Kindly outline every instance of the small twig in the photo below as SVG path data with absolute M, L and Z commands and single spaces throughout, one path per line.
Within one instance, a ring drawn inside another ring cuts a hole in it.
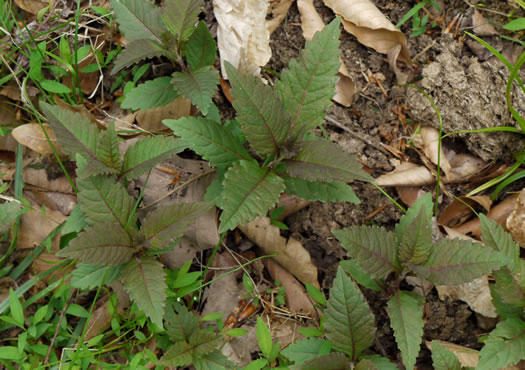
M 52 339 L 49 345 L 48 351 L 47 353 L 43 364 L 45 365 L 48 364 L 50 355 L 59 332 L 62 320 L 73 296 L 73 294 L 71 294 L 69 298 L 61 312 L 60 315 L 56 329 Z
M 387 156 L 391 155 L 390 154 L 389 152 L 382 147 L 380 145 L 376 144 L 366 137 L 363 136 L 363 134 L 359 134 L 355 133 L 334 119 L 329 116 L 325 117 L 326 122 L 327 122 L 336 126 L 340 128 L 351 135 L 353 137 L 358 139 L 362 141 L 368 145 L 371 146 Z
M 412 58 L 413 61 L 415 61 L 417 60 L 429 50 L 437 43 L 436 40 L 433 40 L 433 42 L 425 47 L 422 51 Z

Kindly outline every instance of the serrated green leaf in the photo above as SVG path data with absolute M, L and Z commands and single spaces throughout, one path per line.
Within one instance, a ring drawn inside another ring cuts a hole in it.
M 424 323 L 423 318 L 423 312 L 424 298 L 412 292 L 397 290 L 387 304 L 387 310 L 390 320 L 390 324 L 394 331 L 394 336 L 401 352 L 401 356 L 406 369 L 412 369 L 414 368 L 422 340 Z
M 267 211 L 277 203 L 281 194 L 285 188 L 283 180 L 274 173 L 270 168 L 260 168 L 256 162 L 248 161 L 241 161 L 234 164 L 227 172 L 223 183 L 224 189 L 224 197 L 221 202 L 223 207 L 223 212 L 221 216 L 221 223 L 219 229 L 219 233 L 233 229 L 238 225 L 243 225 L 251 221 L 258 216 L 265 215 Z
M 231 93 L 234 99 L 233 105 L 237 113 L 237 117 L 241 127 L 248 141 L 258 154 L 263 155 L 277 155 L 288 137 L 290 126 L 290 116 L 286 111 L 282 102 L 277 94 L 271 87 L 264 84 L 256 77 L 242 74 L 238 71 L 229 63 L 225 61 L 225 67 L 232 86 Z
M 517 364 L 520 360 L 525 359 L 525 322 L 515 318 L 511 318 L 506 320 L 499 322 L 494 330 L 490 333 L 489 338 L 485 341 L 485 345 L 480 352 L 480 358 L 476 370 L 485 370 L 500 369 Z
M 519 277 L 523 276 L 523 272 L 513 275 L 507 267 L 503 267 L 492 274 L 496 282 L 492 287 L 499 295 L 501 302 L 505 304 L 522 308 L 525 308 L 525 287 L 520 284 Z
M 381 227 L 373 226 L 356 226 L 339 230 L 333 230 L 332 232 L 341 243 L 342 247 L 347 250 L 349 256 L 373 279 L 379 278 L 382 279 L 386 278 L 392 271 L 399 270 L 399 265 L 397 259 L 398 242 L 395 234 Z
M 202 330 L 200 330 L 193 333 L 190 337 L 188 342 L 178 342 L 168 350 L 160 360 L 159 364 L 163 365 L 180 366 L 186 365 L 214 351 L 219 343 L 221 338 L 216 334 Z
M 120 32 L 124 34 L 125 38 L 129 41 L 148 39 L 156 41 L 160 43 L 162 34 L 165 30 L 161 20 L 161 9 L 155 6 L 148 0 L 111 0 L 110 4 L 114 11 L 116 20 L 119 25 Z
M 360 200 L 355 194 L 352 187 L 341 181 L 325 182 L 308 181 L 303 179 L 292 177 L 285 177 L 286 193 L 290 195 L 295 195 L 303 199 L 316 201 L 333 202 L 351 202 L 356 204 L 360 204 Z
M 462 368 L 461 363 L 453 352 L 448 350 L 448 349 L 438 342 L 434 340 L 432 343 L 432 357 L 433 365 L 435 370 L 461 370 Z
M 135 201 L 121 184 L 116 182 L 113 178 L 105 176 L 94 176 L 92 177 L 77 180 L 77 184 L 79 192 L 78 197 L 82 211 L 92 223 L 116 223 L 120 226 L 121 230 L 126 230 L 126 226 L 129 218 L 134 207 Z
M 423 264 L 428 258 L 431 252 L 433 246 L 432 241 L 432 234 L 431 219 L 429 218 L 425 209 L 421 207 L 418 214 L 411 224 L 407 228 L 405 233 L 400 237 L 401 241 L 398 254 L 399 260 L 403 262 L 408 262 L 416 265 Z
M 301 148 L 294 157 L 285 161 L 287 171 L 292 176 L 301 178 L 312 181 L 338 181 L 349 182 L 355 180 L 367 181 L 369 182 L 373 180 L 369 175 L 364 172 L 361 165 L 354 156 L 347 153 L 340 147 L 336 144 L 325 140 L 317 140 L 303 142 Z
M 289 370 L 347 370 L 350 366 L 350 361 L 343 353 L 339 353 L 330 353 L 316 358 L 300 364 L 291 365 Z
M 162 19 L 167 28 L 176 36 L 179 41 L 187 41 L 194 31 L 203 2 L 202 0 L 166 0 L 162 14 Z
M 208 187 L 204 196 L 204 200 L 216 205 L 218 207 L 222 209 L 223 207 L 223 187 L 224 175 L 226 171 L 219 168 L 217 172 L 218 177 L 214 180 L 212 182 Z
M 138 177 L 151 169 L 160 162 L 183 150 L 184 146 L 172 137 L 152 136 L 141 140 L 130 146 L 126 152 L 124 157 L 124 161 L 121 175 L 128 179 L 132 179 Z
M 69 233 L 77 233 L 83 230 L 87 224 L 86 220 L 86 216 L 84 214 L 81 209 L 81 206 L 78 202 L 69 216 L 66 220 L 61 230 L 63 236 Z
M 292 116 L 292 128 L 291 133 L 294 138 L 301 138 L 306 133 L 315 127 L 324 123 L 325 112 L 332 104 L 331 100 L 335 94 L 335 88 L 338 78 L 336 74 L 340 66 L 339 34 L 340 18 L 336 18 L 320 32 L 316 33 L 311 41 L 307 41 L 305 48 L 297 59 L 291 61 L 287 69 L 282 72 L 280 80 L 276 82 L 276 87 L 287 110 Z
M 80 262 L 99 265 L 118 265 L 127 262 L 131 257 L 135 249 L 130 237 L 123 229 L 115 224 L 103 224 L 97 223 L 79 234 L 77 238 L 73 239 L 67 247 L 59 251 L 56 255 L 60 257 L 73 258 L 78 258 Z
M 188 148 L 192 149 L 204 159 L 210 162 L 213 167 L 227 167 L 240 160 L 251 160 L 252 158 L 243 146 L 233 134 L 225 127 L 209 120 L 199 117 L 184 117 L 177 120 L 164 120 L 163 124 L 172 129 L 175 135 L 180 137 L 181 144 Z
M 159 361 L 159 365 L 182 367 L 191 364 L 192 360 L 192 354 L 190 345 L 186 342 L 177 342 L 169 348 L 164 354 Z
M 121 70 L 134 64 L 144 59 L 156 57 L 167 54 L 167 50 L 159 43 L 155 41 L 147 39 L 143 39 L 141 40 L 131 41 L 124 50 L 121 51 L 117 56 L 113 69 L 111 70 L 111 74 L 115 74 Z
M 191 335 L 199 329 L 199 319 L 193 314 L 183 305 L 177 303 L 177 304 L 167 307 L 165 318 L 165 324 L 166 330 L 171 340 L 175 342 L 183 341 L 188 342 Z
M 154 248 L 162 249 L 167 247 L 181 237 L 187 229 L 189 225 L 193 223 L 206 212 L 211 209 L 211 204 L 204 202 L 193 202 L 191 203 L 181 203 L 173 204 L 159 208 L 151 212 L 144 218 L 141 229 L 146 238 Z
M 509 300 L 509 296 L 513 298 L 508 292 L 500 288 L 504 287 L 503 285 L 499 285 L 497 280 L 496 283 L 489 286 L 491 292 L 492 302 L 496 308 L 496 312 L 502 319 L 515 318 L 519 318 L 523 316 L 524 311 L 524 307 L 520 304 L 516 305 L 505 302 L 504 297 Z M 512 293 L 512 290 L 509 292 Z
M 208 115 L 208 110 L 212 104 L 212 99 L 215 94 L 219 80 L 219 72 L 207 66 L 195 70 L 183 72 L 175 72 L 172 76 L 171 82 L 179 94 L 191 100 L 194 105 L 199 108 L 203 115 Z
M 103 163 L 108 167 L 115 169 L 116 171 L 120 171 L 121 165 L 121 160 L 119 147 L 118 142 L 118 137 L 114 126 L 114 122 L 111 122 L 108 126 L 106 130 L 101 133 L 96 153 L 101 162 Z
M 290 345 L 280 352 L 280 353 L 290 360 L 296 362 L 294 363 L 299 364 L 321 356 L 320 352 L 321 348 L 327 341 L 323 339 L 319 338 L 306 338 L 308 339 L 301 340 Z
M 330 292 L 330 297 L 327 303 L 327 308 L 325 312 L 326 322 L 325 321 L 326 336 L 332 343 L 334 348 L 349 355 L 352 361 L 356 360 L 361 352 L 370 346 L 373 342 L 376 330 L 374 326 L 374 318 L 366 301 L 361 292 L 354 282 L 348 277 L 340 266 Z
M 154 257 L 145 257 L 141 259 L 132 259 L 123 267 L 120 280 L 131 298 L 137 305 L 158 327 L 162 328 L 162 322 L 166 297 L 166 292 L 167 286 L 165 280 L 165 273 L 163 269 L 163 265 Z
M 139 109 L 151 109 L 165 105 L 176 99 L 179 95 L 171 83 L 171 78 L 167 76 L 153 79 L 137 86 L 126 94 L 121 104 L 121 108 L 126 109 L 138 110 Z
M 508 257 L 512 262 L 508 266 L 510 269 L 511 273 L 515 274 L 520 272 L 520 247 L 512 238 L 511 234 L 504 231 L 503 227 L 496 222 L 487 218 L 485 215 L 481 214 L 479 216 L 481 222 L 482 240 L 485 245 L 495 250 Z
M 23 211 L 22 205 L 17 202 L 8 202 L 0 204 L 0 234 L 5 232 L 9 230 L 11 226 L 14 222 L 17 216 L 21 214 Z
M 427 279 L 438 285 L 450 285 L 459 284 L 471 281 L 500 267 L 506 263 L 507 259 L 499 253 L 487 247 L 475 244 L 468 240 L 452 239 L 443 239 L 433 246 L 432 251 L 427 261 L 424 265 L 411 266 L 412 269 L 422 277 Z
M 340 262 L 340 265 L 346 273 L 347 273 L 359 284 L 367 288 L 378 292 L 383 290 L 379 284 L 380 282 L 384 287 L 384 280 L 380 279 L 379 281 L 374 280 L 367 274 L 363 270 L 354 260 L 344 260 Z
M 71 280 L 71 287 L 83 290 L 89 290 L 100 286 L 103 280 L 105 284 L 110 284 L 111 282 L 119 277 L 121 270 L 121 265 L 114 266 L 110 266 L 87 264 L 79 264 L 73 272 Z
M 395 231 L 398 236 L 400 240 L 407 231 L 408 227 L 412 224 L 420 212 L 421 209 L 424 209 L 426 217 L 430 219 L 432 216 L 432 197 L 429 192 L 422 197 L 417 200 L 407 211 L 403 216 L 401 216 L 400 220 L 395 227 Z
M 197 370 L 211 370 L 232 369 L 236 368 L 235 364 L 222 354 L 221 350 L 216 350 L 209 353 L 202 357 L 198 356 L 194 358 L 193 364 Z
M 204 21 L 200 21 L 197 27 L 189 39 L 187 44 L 185 45 L 186 59 L 192 71 L 205 66 L 211 66 L 214 64 L 216 57 L 216 51 L 217 51 L 215 42 L 205 22 Z

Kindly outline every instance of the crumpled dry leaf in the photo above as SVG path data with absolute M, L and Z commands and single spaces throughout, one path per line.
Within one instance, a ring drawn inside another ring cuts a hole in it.
M 396 186 L 395 188 L 399 196 L 403 203 L 410 207 L 421 197 L 427 193 L 419 186 Z
M 23 175 L 24 183 L 46 190 L 59 192 L 64 193 L 74 193 L 73 189 L 66 176 L 61 176 L 55 179 L 49 179 L 45 169 L 43 168 L 36 168 L 24 167 Z
M 77 203 L 77 194 L 70 194 L 51 191 L 39 191 L 38 189 L 34 189 L 30 191 L 24 192 L 24 196 L 32 203 L 40 204 L 40 207 L 44 206 L 48 209 L 60 211 L 63 215 L 67 216 L 70 215 Z
M 511 234 L 514 240 L 519 243 L 522 248 L 525 248 L 525 189 L 522 189 L 519 194 L 519 195 L 515 201 L 515 206 L 514 208 L 508 217 L 506 223 L 508 230 Z
M 422 148 L 425 154 L 432 163 L 438 166 L 438 156 L 439 158 L 439 162 L 442 170 L 448 175 L 451 169 L 450 165 L 442 147 L 438 151 L 439 141 L 439 133 L 437 129 L 430 127 L 422 127 L 420 131 L 420 135 L 422 140 Z
M 301 16 L 303 35 L 306 40 L 311 40 L 316 32 L 320 31 L 325 27 L 324 23 L 314 7 L 313 0 L 298 0 L 297 5 Z M 342 105 L 347 107 L 351 105 L 355 96 L 357 89 L 351 77 L 342 60 L 341 61 L 341 65 L 338 74 L 339 79 L 336 85 L 336 94 L 333 99 L 333 100 Z
M 460 196 L 462 197 L 455 198 L 445 209 L 440 215 L 438 220 L 441 225 L 452 227 L 459 225 L 471 216 L 473 212 L 471 208 L 477 204 L 481 205 L 488 213 L 492 204 L 490 197 L 486 196 Z
M 470 367 L 474 368 L 477 366 L 479 359 L 479 352 L 470 348 L 458 345 L 449 342 L 438 340 L 434 340 L 442 345 L 455 354 L 458 359 L 463 367 Z M 432 348 L 432 343 L 429 341 L 425 341 L 427 348 L 431 350 Z
M 435 183 L 435 178 L 432 174 L 426 167 L 415 164 L 411 162 L 401 162 L 392 172 L 379 176 L 376 180 L 376 184 L 380 186 L 418 186 L 427 185 Z
M 477 9 L 474 9 L 472 16 L 473 32 L 479 36 L 488 36 L 497 35 L 498 33 L 494 27 L 493 27 Z
M 279 228 L 271 224 L 269 217 L 259 217 L 244 226 L 238 226 L 241 230 L 251 241 L 259 246 L 263 250 L 265 254 L 278 254 L 274 259 L 283 267 L 289 271 L 303 283 L 307 282 L 319 288 L 317 276 L 317 268 L 313 265 L 310 255 L 300 242 L 293 238 L 286 239 L 281 236 Z
M 17 127 L 12 131 L 12 135 L 19 143 L 44 156 L 52 155 L 53 151 L 46 138 L 42 127 L 36 123 L 29 123 Z M 60 147 L 57 143 L 57 140 L 52 127 L 46 124 L 42 124 L 47 133 L 51 142 L 57 151 L 60 157 L 64 156 L 60 149 Z
M 138 125 L 143 129 L 147 131 L 160 131 L 167 130 L 167 127 L 161 121 L 165 119 L 177 119 L 188 116 L 190 115 L 191 105 L 191 101 L 188 99 L 181 96 L 166 105 L 151 109 L 139 110 L 136 113 L 136 120 Z
M 270 34 L 274 32 L 278 27 L 282 21 L 286 16 L 288 11 L 294 0 L 271 0 L 270 3 L 269 15 L 271 15 L 271 19 L 267 20 L 267 26 Z
M 49 6 L 50 0 L 15 0 L 15 4 L 22 9 L 32 14 L 36 15 L 42 9 L 47 6 Z
M 492 297 L 490 291 L 488 279 L 488 275 L 486 275 L 470 282 L 458 285 L 440 286 L 436 286 L 440 299 L 444 300 L 447 298 L 464 301 L 474 311 L 486 317 L 494 318 L 497 317 L 496 309 L 492 302 Z
M 283 193 L 278 204 L 275 208 L 284 207 L 284 209 L 280 216 L 275 219 L 278 221 L 280 221 L 306 207 L 313 202 L 311 201 L 302 199 L 295 196 L 291 196 Z
M 480 158 L 470 154 L 455 154 L 451 156 L 449 154 L 449 163 L 451 167 L 447 177 L 448 182 L 460 182 L 467 181 L 487 168 L 491 164 L 488 164 Z
M 259 75 L 260 67 L 266 65 L 271 57 L 271 49 L 269 45 L 270 34 L 266 22 L 266 17 L 268 6 L 267 0 L 213 0 L 214 13 L 218 23 L 217 36 L 217 42 L 220 55 L 222 77 L 227 78 L 227 74 L 224 65 L 224 61 L 228 61 L 241 72 L 246 74 Z
M 18 236 L 17 248 L 20 249 L 32 248 L 46 238 L 50 232 L 54 230 L 54 229 L 68 218 L 58 211 L 46 210 L 46 216 L 40 211 L 31 209 L 23 214 L 21 218 L 20 228 Z M 52 241 L 52 246 L 51 250 L 59 250 L 59 237 L 55 237 Z

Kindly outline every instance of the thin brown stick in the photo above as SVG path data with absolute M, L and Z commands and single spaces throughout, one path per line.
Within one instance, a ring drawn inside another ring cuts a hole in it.
M 61 312 L 60 315 L 57 327 L 54 334 L 50 344 L 43 364 L 45 365 L 48 364 L 49 360 L 50 354 L 53 349 L 54 344 L 58 335 L 63 318 L 72 298 L 74 294 L 71 294 L 69 298 Z

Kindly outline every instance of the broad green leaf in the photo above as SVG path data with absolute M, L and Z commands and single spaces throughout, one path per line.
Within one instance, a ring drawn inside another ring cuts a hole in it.
M 0 204 L 0 234 L 8 231 L 18 215 L 19 215 L 24 211 L 20 203 L 14 202 L 8 202 Z
M 9 303 L 11 315 L 14 321 L 19 327 L 24 328 L 24 314 L 22 305 L 19 300 L 12 288 L 9 288 Z
M 72 273 L 71 284 L 72 287 L 83 290 L 89 290 L 100 286 L 103 280 L 105 284 L 109 284 L 114 280 L 118 278 L 120 274 L 121 268 L 120 266 L 110 266 L 87 264 L 78 264 L 76 268 Z
M 431 220 L 432 214 L 432 197 L 429 192 L 422 197 L 417 200 L 407 211 L 402 217 L 401 215 L 400 221 L 396 224 L 395 231 L 398 236 L 401 240 L 406 233 L 409 227 L 414 221 L 419 214 L 421 209 L 424 209 L 424 213 L 427 218 Z
M 417 265 L 422 264 L 426 261 L 431 252 L 433 246 L 432 241 L 432 235 L 431 218 L 429 218 L 424 208 L 421 207 L 418 214 L 411 224 L 407 228 L 405 233 L 400 237 L 401 241 L 398 254 L 400 262 L 408 262 Z
M 40 84 L 42 88 L 52 93 L 61 94 L 67 94 L 71 93 L 71 89 L 68 87 L 57 81 L 49 80 L 42 80 Z
M 178 342 L 168 350 L 160 360 L 159 365 L 183 366 L 189 364 L 199 358 L 201 358 L 215 350 L 220 342 L 220 337 L 216 334 L 202 330 L 198 330 L 191 335 L 188 342 Z
M 166 330 L 172 342 L 176 342 L 183 341 L 188 342 L 191 335 L 199 329 L 199 319 L 193 314 L 183 305 L 177 303 L 176 305 L 170 306 L 166 309 L 165 322 Z
M 367 274 L 363 270 L 354 260 L 344 260 L 340 262 L 340 265 L 346 273 L 347 273 L 359 284 L 367 288 L 378 292 L 382 291 L 381 285 L 384 285 L 384 280 L 380 279 L 379 281 L 374 280 Z
M 175 135 L 180 137 L 181 145 L 191 149 L 201 156 L 205 160 L 209 161 L 212 166 L 217 167 L 226 167 L 240 160 L 251 160 L 252 158 L 243 146 L 231 132 L 230 130 L 221 125 L 204 118 L 196 117 L 184 117 L 177 120 L 163 120 L 164 125 L 172 129 Z
M 300 364 L 291 365 L 289 370 L 345 370 L 350 368 L 350 361 L 343 353 L 339 353 L 330 353 L 316 358 Z
M 427 261 L 424 265 L 410 266 L 418 275 L 431 281 L 437 285 L 450 285 L 459 284 L 471 281 L 488 273 L 500 267 L 508 262 L 507 258 L 490 248 L 475 244 L 468 240 L 452 239 L 454 240 L 444 239 L 433 246 L 432 251 Z
M 111 74 L 115 74 L 121 70 L 134 64 L 144 59 L 151 58 L 167 54 L 167 51 L 162 45 L 155 41 L 147 39 L 143 39 L 141 40 L 131 41 L 124 50 L 121 51 L 117 56 L 113 69 L 111 70 Z
M 79 192 L 78 197 L 82 211 L 92 223 L 116 223 L 120 226 L 121 230 L 126 230 L 126 226 L 135 204 L 135 200 L 128 193 L 121 183 L 116 182 L 113 178 L 105 176 L 93 176 L 91 177 L 77 180 L 77 184 Z M 132 221 L 131 225 L 135 224 Z
M 97 147 L 97 151 L 96 153 L 101 162 L 105 164 L 106 166 L 114 169 L 120 172 L 121 164 L 121 159 L 119 147 L 118 142 L 118 137 L 114 126 L 114 122 L 111 122 L 106 130 L 102 131 Z
M 0 359 L 4 360 L 8 360 L 19 361 L 23 359 L 25 355 L 24 354 L 19 352 L 18 348 L 13 346 L 4 346 L 6 345 L 2 346 L 2 350 L 0 352 Z
M 520 247 L 512 238 L 511 234 L 504 231 L 503 227 L 496 222 L 487 218 L 485 215 L 481 214 L 479 216 L 481 222 L 482 240 L 485 245 L 499 252 L 503 255 L 508 257 L 512 262 L 508 266 L 510 269 L 511 273 L 515 274 L 520 272 Z
M 67 308 L 65 312 L 70 315 L 77 317 L 84 318 L 88 318 L 89 316 L 89 312 L 83 307 L 77 304 L 71 303 Z
M 367 355 L 359 357 L 361 358 L 361 359 L 370 361 L 375 364 L 376 367 L 381 370 L 398 370 L 398 366 L 387 358 L 377 355 Z
M 221 217 L 221 223 L 219 229 L 219 233 L 233 229 L 238 225 L 244 225 L 258 216 L 265 215 L 269 209 L 277 203 L 281 194 L 285 188 L 283 180 L 279 177 L 269 168 L 260 168 L 256 162 L 248 161 L 241 161 L 234 164 L 225 175 L 223 184 L 224 188 L 224 199 L 221 201 L 223 210 Z
M 511 318 L 498 323 L 496 327 L 490 334 L 484 346 L 480 352 L 480 358 L 476 370 L 485 370 L 500 369 L 517 364 L 520 360 L 525 359 L 525 322 L 516 318 Z
M 259 370 L 265 368 L 265 367 L 268 363 L 268 360 L 264 358 L 260 358 L 251 362 L 246 366 L 245 365 L 244 370 Z
M 195 366 L 196 370 L 209 370 L 234 369 L 236 368 L 235 364 L 231 361 L 218 349 L 203 356 L 195 356 L 193 362 L 194 367 Z
M 167 286 L 165 280 L 165 273 L 163 269 L 163 265 L 157 261 L 156 257 L 144 257 L 140 259 L 136 258 L 131 260 L 123 267 L 120 280 L 131 298 L 137 305 L 152 321 L 156 325 L 161 328 L 163 327 L 162 322 L 166 297 L 166 292 Z
M 347 250 L 348 254 L 362 269 L 365 273 L 369 274 L 372 279 L 385 279 L 392 271 L 399 270 L 399 265 L 397 259 L 398 242 L 395 234 L 381 227 L 373 226 L 356 226 L 339 230 L 333 230 L 332 232 L 341 243 L 342 247 Z
M 179 95 L 171 83 L 171 78 L 168 76 L 153 79 L 137 86 L 126 94 L 121 104 L 121 108 L 126 109 L 138 110 L 139 109 L 151 109 L 165 105 L 176 99 Z
M 521 18 L 514 19 L 502 27 L 504 28 L 504 29 L 517 32 L 525 29 L 525 18 L 523 17 L 519 17 Z
M 211 66 L 214 64 L 216 57 L 216 51 L 217 51 L 215 42 L 205 22 L 204 21 L 200 21 L 197 27 L 189 39 L 185 47 L 186 59 L 192 71 L 205 66 Z
M 158 208 L 150 213 L 144 218 L 141 229 L 146 238 L 154 248 L 162 249 L 167 247 L 181 237 L 190 225 L 206 212 L 211 209 L 211 204 L 204 202 L 193 202 L 191 203 L 181 203 L 173 204 Z
M 184 148 L 179 142 L 172 137 L 151 136 L 137 142 L 129 147 L 125 154 L 121 175 L 128 179 L 132 179 L 138 177 L 153 168 L 160 162 L 183 150 Z
M 292 176 L 312 181 L 321 181 L 325 182 L 334 181 L 338 181 L 349 182 L 354 180 L 369 181 L 373 180 L 370 176 L 363 171 L 361 165 L 354 156 L 347 153 L 340 147 L 337 144 L 324 140 L 302 142 L 302 147 L 294 157 L 285 161 L 288 173 Z
M 232 86 L 231 93 L 234 99 L 233 105 L 237 113 L 237 118 L 243 131 L 251 146 L 259 155 L 277 155 L 288 137 L 290 125 L 290 118 L 284 107 L 282 102 L 277 94 L 271 87 L 264 84 L 256 77 L 242 74 L 238 71 L 229 63 L 225 61 L 225 67 Z
M 195 28 L 201 8 L 203 4 L 203 0 L 166 0 L 162 14 L 162 19 L 167 28 L 176 36 L 179 42 L 188 40 Z
M 269 329 L 261 318 L 262 317 L 258 316 L 256 324 L 256 331 L 258 342 L 259 347 L 266 358 L 270 355 L 272 347 L 272 338 L 271 333 Z
M 292 116 L 291 132 L 293 137 L 300 138 L 307 132 L 315 127 L 324 123 L 325 112 L 332 104 L 331 100 L 335 94 L 335 88 L 338 78 L 336 74 L 340 66 L 339 56 L 340 52 L 339 48 L 340 18 L 338 17 L 321 31 L 316 33 L 311 41 L 307 41 L 305 48 L 297 59 L 291 61 L 287 69 L 282 72 L 280 80 L 276 82 L 276 88 L 287 110 Z
M 361 352 L 369 347 L 373 342 L 376 330 L 374 326 L 374 318 L 366 301 L 358 287 L 346 274 L 343 270 L 339 267 L 332 287 L 330 291 L 330 297 L 327 303 L 327 308 L 325 312 L 326 322 L 325 321 L 326 336 L 332 343 L 334 348 L 349 355 L 352 361 L 356 360 Z
M 321 356 L 320 352 L 322 347 L 327 341 L 323 339 L 319 338 L 307 338 L 291 344 L 283 350 L 280 353 L 290 360 L 296 362 L 294 363 L 299 364 Z
M 341 181 L 325 182 L 309 181 L 302 179 L 288 176 L 284 178 L 286 186 L 286 193 L 290 195 L 295 195 L 303 199 L 316 201 L 335 202 L 351 202 L 356 204 L 360 204 L 360 200 L 355 194 L 352 187 Z
M 387 303 L 387 310 L 390 320 L 390 324 L 394 331 L 394 336 L 401 352 L 401 356 L 406 369 L 412 369 L 414 368 L 422 340 L 424 323 L 423 318 L 423 312 L 424 298 L 413 292 L 408 292 L 401 290 L 397 290 Z
M 462 367 L 460 362 L 454 353 L 438 342 L 434 340 L 432 343 L 432 359 L 433 365 L 435 370 L 461 370 Z
M 125 38 L 130 42 L 138 40 L 149 39 L 161 43 L 162 34 L 165 30 L 161 20 L 161 9 L 153 5 L 150 0 L 111 0 L 110 4 L 114 11 L 115 17 L 119 25 L 120 32 L 124 34 Z
M 171 81 L 172 84 L 179 94 L 191 100 L 194 105 L 199 108 L 203 115 L 208 115 L 208 110 L 212 104 L 212 99 L 215 94 L 219 80 L 219 72 L 207 66 L 195 70 L 183 72 L 177 72 L 173 73 Z
M 308 293 L 311 298 L 317 303 L 323 306 L 326 306 L 326 300 L 323 293 L 318 288 L 307 282 L 305 282 L 305 286 Z
M 129 235 L 120 227 L 115 224 L 97 223 L 79 234 L 77 238 L 73 239 L 67 247 L 59 251 L 56 255 L 60 257 L 73 258 L 78 258 L 80 262 L 84 263 L 106 265 L 118 265 L 127 262 L 132 256 L 135 249 Z

